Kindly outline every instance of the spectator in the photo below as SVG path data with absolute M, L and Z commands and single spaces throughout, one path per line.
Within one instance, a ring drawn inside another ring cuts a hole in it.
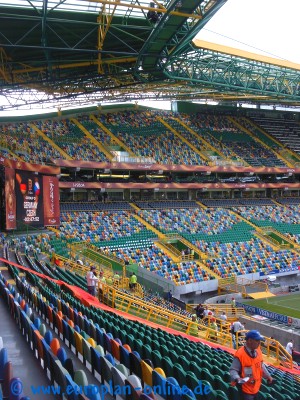
M 96 283 L 98 280 L 98 279 L 95 274 L 96 267 L 94 266 L 92 266 L 86 276 L 88 293 L 95 297 L 96 293 Z
M 107 285 L 112 286 L 113 282 L 113 280 L 111 276 L 108 276 L 107 281 Z
M 209 334 L 209 338 L 212 340 L 216 341 L 217 339 L 218 326 L 217 325 L 216 320 L 215 318 L 211 318 L 210 321 L 209 327 L 212 331 Z
M 204 308 L 202 304 L 200 302 L 199 304 L 195 309 L 196 313 L 198 318 L 203 319 L 204 315 Z
M 153 10 L 149 10 L 147 14 L 147 19 L 154 23 L 156 23 L 159 19 L 160 16 L 159 15 L 157 12 L 158 11 Z M 155 4 L 154 2 L 150 2 L 149 6 L 152 8 L 155 8 Z
M 259 392 L 263 377 L 266 378 L 268 383 L 271 384 L 273 380 L 266 367 L 263 361 L 262 353 L 260 347 L 260 342 L 264 340 L 264 339 L 257 330 L 251 330 L 246 335 L 246 341 L 245 345 L 237 350 L 229 370 L 231 378 L 232 385 L 241 385 L 242 399 L 245 400 L 254 400 L 258 399 L 257 395 Z
M 169 290 L 169 292 L 167 294 L 167 299 L 170 303 L 171 301 L 173 296 L 171 290 Z
M 137 283 L 137 277 L 134 272 L 133 272 L 130 277 L 129 284 L 130 290 L 131 288 L 134 292 L 135 291 Z
M 203 315 L 204 317 L 213 316 L 212 310 L 211 312 L 208 307 L 207 305 L 204 310 Z
M 270 346 L 276 346 L 276 342 L 273 336 L 271 336 L 270 339 Z
M 235 334 L 239 332 L 240 331 L 244 330 L 244 327 L 238 318 L 237 321 L 235 321 L 232 325 L 232 333 Z
M 99 298 L 102 302 L 103 300 L 103 292 L 104 284 L 106 284 L 106 280 L 105 276 L 102 276 L 101 278 L 100 276 L 99 283 L 100 281 L 99 286 Z
M 225 312 L 226 311 L 223 311 L 220 317 L 221 323 L 223 325 L 225 325 L 227 321 L 227 316 Z
M 115 272 L 114 276 L 113 277 L 114 282 L 119 282 L 120 278 L 120 276 L 118 272 Z
M 232 298 L 231 303 L 232 313 L 234 316 L 236 312 L 235 307 L 236 309 L 236 302 L 235 298 Z
M 194 336 L 198 336 L 198 329 L 197 318 L 196 314 L 193 314 L 192 317 L 192 322 L 189 332 L 189 334 Z
M 286 351 L 292 356 L 293 356 L 293 352 L 294 342 L 292 339 L 287 343 L 286 347 Z

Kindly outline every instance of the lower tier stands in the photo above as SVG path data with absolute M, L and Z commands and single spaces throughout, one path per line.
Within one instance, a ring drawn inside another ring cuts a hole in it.
M 128 395 L 121 396 L 124 400 L 135 399 L 158 399 L 153 389 L 160 387 L 160 396 L 167 400 L 175 399 L 238 400 L 239 396 L 237 388 L 230 385 L 230 379 L 228 371 L 233 355 L 224 349 L 212 347 L 197 340 L 192 342 L 186 337 L 169 333 L 161 329 L 153 328 L 137 321 L 129 320 L 117 313 L 94 307 L 87 307 L 66 292 L 61 292 L 60 297 L 46 286 L 45 282 L 37 283 L 38 292 L 17 278 L 17 287 L 20 293 L 16 293 L 1 277 L 0 282 L 1 297 L 5 300 L 27 341 L 31 343 L 37 357 L 43 360 L 44 368 L 50 372 L 51 379 L 61 387 L 81 385 L 92 387 L 84 373 L 75 369 L 73 361 L 67 358 L 63 346 L 64 342 L 70 349 L 95 376 L 99 378 L 99 388 L 109 387 L 110 382 L 121 387 L 129 384 L 133 391 Z M 298 377 L 274 367 L 268 367 L 270 373 L 278 380 L 274 386 L 269 387 L 263 383 L 261 390 L 261 398 L 266 399 L 287 400 L 300 398 Z M 185 393 L 166 394 L 166 387 L 182 388 L 184 385 L 188 388 Z M 85 392 L 85 397 L 67 396 L 69 400 L 90 399 L 101 399 L 95 394 Z M 199 385 L 199 381 L 208 388 L 207 393 L 200 395 L 196 389 Z M 59 339 L 54 339 L 48 326 L 59 335 Z M 140 390 L 135 389 L 138 383 Z
M 154 243 L 151 239 L 144 239 L 143 241 L 137 240 L 126 240 L 121 244 L 118 240 L 116 243 L 112 242 L 100 243 L 96 244 L 99 249 L 105 254 L 114 256 L 124 260 L 125 264 L 137 264 L 141 267 L 169 280 L 173 281 L 177 285 L 182 285 L 195 282 L 200 282 L 214 278 L 209 275 L 201 266 L 197 261 L 189 261 L 178 263 L 176 263 L 158 247 Z

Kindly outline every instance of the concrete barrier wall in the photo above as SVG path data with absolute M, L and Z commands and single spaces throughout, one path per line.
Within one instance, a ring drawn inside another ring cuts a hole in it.
M 212 297 L 205 301 L 206 304 L 216 304 L 217 302 L 220 303 L 221 301 L 225 301 L 226 304 L 230 304 L 233 297 L 236 301 L 241 300 L 242 300 L 242 294 L 240 293 L 230 293 L 232 294 L 228 294 L 216 296 Z
M 299 352 L 300 348 L 300 335 L 294 333 L 285 326 L 281 327 L 272 326 L 268 325 L 261 321 L 250 320 L 244 317 L 240 317 L 242 324 L 245 324 L 245 329 L 250 330 L 254 329 L 259 331 L 264 336 L 268 337 L 272 337 L 281 343 L 284 348 L 286 345 L 292 338 L 294 341 L 294 349 Z

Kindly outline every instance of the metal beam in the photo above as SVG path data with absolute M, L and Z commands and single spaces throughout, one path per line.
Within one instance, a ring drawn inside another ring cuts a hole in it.
M 288 99 L 292 101 L 300 101 L 300 94 L 299 90 L 300 78 L 300 73 L 298 69 L 294 69 L 282 66 L 274 65 L 258 59 L 256 61 L 240 56 L 213 51 L 206 49 L 201 49 L 190 46 L 190 50 L 174 57 L 171 56 L 164 66 L 164 70 L 165 76 L 169 79 L 189 81 L 191 84 L 204 85 L 226 92 L 241 92 L 245 93 L 269 96 L 279 99 Z

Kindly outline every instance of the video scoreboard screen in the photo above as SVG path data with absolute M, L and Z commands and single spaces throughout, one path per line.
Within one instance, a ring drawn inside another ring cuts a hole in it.
M 34 226 L 59 226 L 60 222 L 59 197 L 59 183 L 56 175 L 46 175 L 45 172 L 52 172 L 51 167 L 41 166 L 36 166 L 30 164 L 30 170 L 13 168 L 9 166 L 5 166 L 5 192 L 6 230 L 16 229 L 18 223 Z M 26 167 L 28 163 L 21 163 L 13 162 L 9 160 L 13 167 L 17 167 L 21 164 L 20 167 Z

